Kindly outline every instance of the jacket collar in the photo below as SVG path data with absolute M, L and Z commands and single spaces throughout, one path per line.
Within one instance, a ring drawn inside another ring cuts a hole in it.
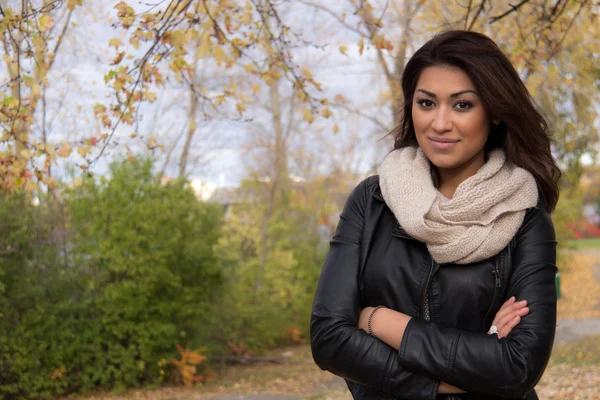
M 377 186 L 371 195 L 375 198 L 380 201 L 385 202 L 385 201 L 383 198 L 379 185 L 377 185 Z
M 393 236 L 410 240 L 418 240 L 411 236 L 401 227 L 399 223 L 397 223 L 396 226 L 392 232 Z M 383 197 L 379 186 L 377 184 L 377 186 L 373 192 L 372 191 L 372 196 L 376 199 L 384 203 L 385 203 L 385 201 Z

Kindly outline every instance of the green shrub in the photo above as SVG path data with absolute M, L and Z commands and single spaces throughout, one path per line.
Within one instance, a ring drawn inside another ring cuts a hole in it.
M 209 306 L 222 292 L 222 276 L 212 248 L 219 237 L 221 211 L 218 206 L 201 202 L 180 182 L 164 185 L 158 184 L 149 161 L 126 161 L 112 166 L 110 178 L 86 179 L 81 186 L 63 190 L 65 217 L 62 230 L 66 239 L 61 243 L 48 243 L 48 249 L 30 250 L 31 256 L 19 255 L 10 268 L 2 264 L 2 282 L 7 289 L 0 292 L 2 305 L 11 304 L 10 319 L 0 319 L 0 341 L 3 351 L 0 367 L 0 395 L 9 398 L 35 398 L 101 387 L 116 389 L 162 382 L 166 360 L 177 354 L 176 344 L 196 346 L 210 335 Z M 22 240 L 33 247 L 35 238 L 22 232 Z M 16 225 L 24 224 L 27 213 L 23 213 Z

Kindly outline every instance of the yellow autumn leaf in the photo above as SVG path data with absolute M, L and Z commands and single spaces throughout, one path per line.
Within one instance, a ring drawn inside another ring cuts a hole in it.
M 339 51 L 344 55 L 348 55 L 347 54 L 348 49 L 347 46 L 343 45 L 339 47 Z
M 140 48 L 140 41 L 135 38 L 136 37 L 131 37 L 129 40 L 129 42 L 136 50 Z
M 333 133 L 336 134 L 338 133 L 340 129 L 339 128 L 338 124 L 334 124 L 333 129 Z
M 91 153 L 91 150 L 89 146 L 81 146 L 83 147 L 79 147 L 78 150 L 77 149 L 79 155 L 85 158 L 87 155 Z
M 312 79 L 313 77 L 312 73 L 311 72 L 307 67 L 303 67 L 302 70 L 307 79 Z
M 83 1 L 84 0 L 67 0 L 67 7 L 69 10 L 73 10 L 76 6 L 81 6 Z
M 153 103 L 157 98 L 157 94 L 154 92 L 150 92 L 146 91 L 148 92 L 144 92 L 143 96 L 145 100 L 146 100 L 151 103 Z
M 324 117 L 328 118 L 332 116 L 333 114 L 333 113 L 329 108 L 325 108 L 323 109 L 322 109 L 321 113 Z
M 31 158 L 31 153 L 28 149 L 24 149 L 22 150 L 21 150 L 20 154 L 23 158 L 28 160 L 29 159 Z
M 26 86 L 31 87 L 33 87 L 32 86 L 34 82 L 34 78 L 29 75 L 22 75 L 22 79 Z
M 113 60 L 111 64 L 111 65 L 115 65 L 119 64 L 122 60 L 125 54 L 124 50 L 123 52 L 122 50 Z
M 44 32 L 51 28 L 54 23 L 54 19 L 48 15 L 44 14 L 38 19 L 38 23 L 40 27 L 40 31 Z
M 246 72 L 251 73 L 257 73 L 257 70 L 255 64 L 251 63 L 247 64 L 246 63 L 245 68 Z
M 244 25 L 249 25 L 252 21 L 252 13 L 250 12 L 245 12 L 240 18 L 240 23 Z
M 219 64 L 225 61 L 226 57 L 226 55 L 222 47 L 220 46 L 215 46 L 215 47 L 212 52 L 212 55 Z
M 61 157 L 67 157 L 71 154 L 72 150 L 71 146 L 66 142 L 65 141 L 57 152 L 57 155 Z
M 309 108 L 305 108 L 303 114 L 303 119 L 310 124 L 311 123 L 315 120 L 315 117 L 311 109 Z
M 122 40 L 118 38 L 113 38 L 109 40 L 109 47 L 115 47 L 115 49 L 118 49 L 120 45 L 121 47 L 123 44 Z
M 246 109 L 246 106 L 242 103 L 237 103 L 236 105 L 236 109 L 241 116 Z
M 365 39 L 361 38 L 358 43 L 359 49 L 359 55 L 362 55 L 364 50 L 364 40 Z
M 201 58 L 205 57 L 209 52 L 211 48 L 211 43 L 210 36 L 209 32 L 205 31 L 202 35 L 200 42 L 200 47 L 198 51 L 198 57 Z

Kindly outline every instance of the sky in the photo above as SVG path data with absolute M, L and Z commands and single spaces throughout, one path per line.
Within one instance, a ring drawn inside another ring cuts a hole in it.
M 122 37 L 127 52 L 136 53 L 129 46 L 122 29 L 112 25 L 116 20 L 115 0 L 105 0 L 101 2 L 89 1 L 74 14 L 69 34 L 60 50 L 54 67 L 49 78 L 47 122 L 51 124 L 50 140 L 56 143 L 67 141 L 73 142 L 103 133 L 93 115 L 93 106 L 98 103 L 109 103 L 110 93 L 103 80 L 117 52 L 107 44 L 111 38 Z M 375 49 L 367 47 L 361 56 L 357 44 L 359 37 L 355 32 L 342 28 L 324 13 L 296 6 L 293 13 L 282 8 L 281 17 L 304 39 L 321 47 L 300 46 L 294 50 L 295 61 L 301 66 L 308 66 L 323 90 L 318 96 L 332 98 L 339 94 L 350 101 L 351 105 L 367 114 L 375 116 L 390 126 L 390 108 L 378 98 L 387 85 L 377 62 Z M 236 186 L 252 164 L 246 150 L 259 124 L 269 126 L 269 116 L 257 108 L 249 107 L 244 117 L 254 122 L 242 122 L 229 119 L 197 120 L 198 134 L 193 146 L 193 153 L 199 160 L 196 167 L 189 171 L 191 179 L 198 179 L 226 186 Z M 104 174 L 110 161 L 123 155 L 128 145 L 136 155 L 148 154 L 142 140 L 154 136 L 167 146 L 185 131 L 188 97 L 183 86 L 171 83 L 157 90 L 159 100 L 151 105 L 145 104 L 141 109 L 141 116 L 134 127 L 122 125 L 117 129 L 114 144 L 92 169 L 93 173 Z M 377 140 L 387 132 L 366 119 L 351 117 L 346 113 L 337 112 L 332 119 L 319 118 L 311 125 L 295 120 L 298 132 L 306 136 L 325 135 L 325 141 L 314 140 L 306 144 L 314 153 L 336 151 L 336 143 L 342 152 L 348 148 L 348 141 L 358 140 L 358 169 L 365 171 L 382 160 L 385 154 Z M 208 64 L 206 78 L 211 83 L 217 84 L 235 71 L 221 71 Z M 147 9 L 147 2 L 129 1 L 139 13 Z M 173 176 L 177 175 L 177 165 L 171 162 L 166 170 L 167 174 Z M 358 17 L 350 14 L 345 19 L 351 25 L 356 25 Z M 58 171 L 66 177 L 67 165 L 63 160 Z M 166 155 L 164 151 L 156 154 L 160 166 Z M 343 2 L 332 0 L 327 4 L 332 7 L 341 6 Z M 340 126 L 340 132 L 334 136 L 332 128 L 335 122 Z M 76 154 L 66 162 L 81 162 Z M 175 157 L 181 150 L 182 138 L 174 152 Z M 348 49 L 345 55 L 338 50 L 342 44 Z M 134 132 L 140 135 L 134 139 L 128 138 Z M 320 148 L 325 143 L 334 148 Z
M 116 53 L 114 49 L 108 47 L 108 41 L 114 37 L 123 37 L 122 29 L 110 26 L 116 19 L 114 6 L 118 1 L 90 2 L 74 14 L 70 32 L 60 50 L 49 80 L 47 121 L 52 121 L 50 139 L 58 144 L 65 140 L 73 142 L 102 132 L 93 116 L 93 104 L 108 102 L 110 93 L 103 80 Z M 384 82 L 374 63 L 375 51 L 367 48 L 361 57 L 358 52 L 356 35 L 320 23 L 314 12 L 307 12 L 303 15 L 283 15 L 303 27 L 298 29 L 306 39 L 326 46 L 322 48 L 299 48 L 294 55 L 298 64 L 309 66 L 314 76 L 324 86 L 319 96 L 331 98 L 340 93 L 366 112 L 373 108 Z M 242 144 L 247 139 L 251 124 L 222 119 L 214 121 L 198 120 L 199 134 L 193 150 L 206 161 L 190 172 L 190 178 L 196 178 L 226 186 L 236 186 L 246 173 L 245 156 Z M 125 152 L 125 143 L 138 155 L 146 152 L 140 139 L 155 136 L 167 146 L 183 131 L 188 97 L 182 87 L 171 84 L 158 91 L 159 99 L 154 105 L 143 105 L 137 128 L 121 125 L 115 135 L 119 145 L 109 147 L 108 154 L 93 167 L 92 172 L 101 174 L 106 172 L 108 163 Z M 364 131 L 365 140 L 360 150 L 366 154 L 362 170 L 371 166 L 377 138 L 383 133 L 369 121 L 352 119 L 352 129 Z M 332 133 L 333 122 L 338 122 L 340 129 L 338 140 L 342 140 L 348 123 L 346 116 L 338 115 L 344 119 L 336 120 L 319 119 L 305 129 Z M 264 122 L 265 115 L 250 109 L 245 117 Z M 348 47 L 347 55 L 343 55 L 338 49 L 342 43 Z M 167 169 L 167 174 L 176 175 L 176 164 Z M 302 23 L 303 19 L 316 28 L 309 30 Z M 136 141 L 128 138 L 135 130 L 139 135 Z M 66 165 L 64 160 L 59 170 L 66 174 Z M 137 2 L 130 2 L 138 8 L 145 7 Z M 125 51 L 133 51 L 125 41 Z M 76 155 L 67 161 L 80 161 Z M 215 79 L 223 79 L 220 71 Z

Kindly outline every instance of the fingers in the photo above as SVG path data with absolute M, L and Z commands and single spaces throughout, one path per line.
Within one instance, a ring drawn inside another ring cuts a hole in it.
M 502 338 L 508 336 L 512 330 L 518 325 L 521 320 L 521 318 L 529 313 L 529 309 L 527 306 L 527 301 L 525 300 L 516 302 L 516 298 L 512 297 L 506 301 L 496 315 L 492 323 L 497 329 L 498 338 Z
M 499 311 L 506 309 L 509 306 L 515 303 L 516 302 L 516 298 L 513 296 L 507 300 L 502 306 Z
M 504 332 L 499 332 L 499 336 L 499 337 L 505 337 L 511 332 L 514 327 L 516 327 L 521 320 L 521 316 L 516 316 L 510 321 L 506 324 L 504 328 L 503 327 Z M 501 333 L 503 335 L 501 336 L 500 335 Z
M 500 325 L 504 326 L 516 316 L 522 316 L 526 315 L 529 311 L 529 309 L 526 305 L 526 303 L 522 303 L 517 307 L 511 307 L 501 314 L 497 314 L 496 318 L 497 326 Z
M 497 321 L 507 316 L 514 315 L 516 315 L 514 313 L 527 306 L 527 300 L 517 302 L 513 301 L 512 303 L 508 304 L 507 305 L 508 301 L 503 306 L 497 313 L 495 318 L 493 319 Z
M 523 317 L 529 313 L 529 309 L 526 307 L 518 311 L 517 315 L 512 315 L 507 317 L 496 325 L 498 329 L 498 337 L 500 338 L 508 336 L 512 331 L 512 329 L 516 327 L 519 323 Z

